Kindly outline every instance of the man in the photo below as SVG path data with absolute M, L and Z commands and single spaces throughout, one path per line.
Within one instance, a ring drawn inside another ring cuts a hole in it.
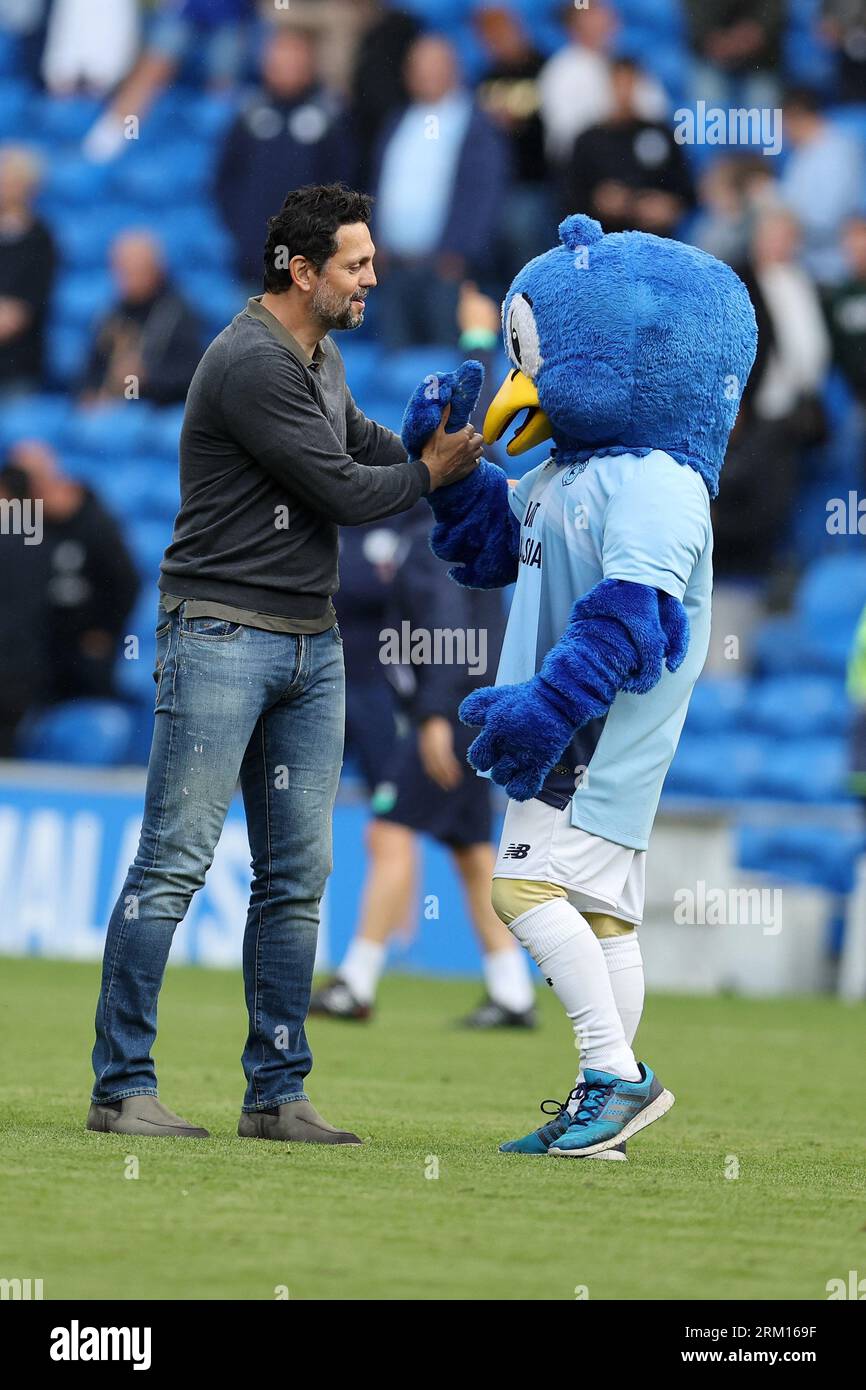
M 115 699 L 114 671 L 125 624 L 140 588 L 134 563 L 117 522 L 90 487 L 65 474 L 51 446 L 39 439 L 24 439 L 10 447 L 5 479 L 18 477 L 20 494 L 41 503 L 44 520 L 44 595 L 47 648 L 51 658 L 42 698 L 49 704 L 81 697 Z
M 344 709 L 342 641 L 331 598 L 337 588 L 337 529 L 408 509 L 424 494 L 471 473 L 481 453 L 481 437 L 470 427 L 446 436 L 443 421 L 419 456 L 409 460 L 400 439 L 359 412 L 346 385 L 343 361 L 328 331 L 360 327 L 366 298 L 375 281 L 369 198 L 337 184 L 293 190 L 268 225 L 263 289 L 208 348 L 190 386 L 180 444 L 181 507 L 160 573 L 161 607 L 157 629 L 156 714 L 140 845 L 109 922 L 93 1055 L 95 1082 L 87 1127 L 101 1131 L 203 1138 L 208 1132 L 181 1119 L 159 1101 L 152 1057 L 158 996 L 173 934 L 208 869 L 239 777 L 252 850 L 253 881 L 242 955 L 250 1029 L 242 1060 L 247 1084 L 238 1131 L 241 1137 L 356 1144 L 359 1138 L 322 1120 L 303 1091 L 312 1060 L 305 1033 L 321 897 L 331 868 L 331 818 L 342 758 Z
M 823 111 L 817 94 L 806 86 L 789 89 L 782 103 L 786 160 L 779 186 L 781 199 L 803 228 L 803 246 L 800 258 L 808 272 L 823 287 L 838 284 L 846 274 L 845 256 L 842 246 L 842 231 L 848 219 L 861 211 L 864 170 L 864 151 L 861 139 Z
M 216 176 L 215 195 L 225 223 L 234 238 L 239 274 L 253 282 L 259 278 L 261 255 L 260 228 L 286 188 L 331 179 L 350 178 L 354 161 L 351 134 L 336 97 L 320 83 L 312 37 L 296 30 L 278 30 L 269 38 L 262 60 L 262 86 L 254 92 L 227 133 Z
M 411 104 L 384 128 L 375 160 L 379 193 L 378 226 L 388 274 L 380 307 L 381 334 L 388 347 L 395 349 L 423 342 L 448 342 L 452 339 L 460 282 L 468 275 L 488 275 L 510 177 L 508 142 L 462 84 L 455 50 L 448 40 L 436 34 L 424 34 L 410 47 L 405 64 L 405 81 Z
M 116 399 L 146 399 L 159 404 L 182 404 L 201 353 L 202 343 L 198 319 L 167 277 L 161 245 L 148 232 L 132 231 L 119 235 L 111 249 L 111 267 L 119 299 L 97 328 L 82 386 L 84 400 L 91 403 Z
M 577 138 L 564 177 L 566 212 L 585 210 L 602 223 L 606 231 L 641 230 L 664 236 L 673 235 L 686 212 L 694 206 L 695 198 L 691 177 L 681 146 L 676 143 L 671 129 L 664 123 L 646 120 L 639 113 L 640 68 L 629 58 L 618 58 L 611 67 L 612 112 L 604 121 L 587 129 Z
M 39 166 L 32 154 L 23 147 L 6 146 L 0 154 L 0 397 L 39 389 L 42 381 L 44 322 L 53 284 L 56 258 L 54 242 L 50 232 L 33 210 L 39 184 Z

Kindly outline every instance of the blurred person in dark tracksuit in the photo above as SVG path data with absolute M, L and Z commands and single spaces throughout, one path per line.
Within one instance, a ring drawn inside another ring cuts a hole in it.
M 346 751 L 355 758 L 369 794 L 373 792 L 396 738 L 396 697 L 379 658 L 380 633 L 385 623 L 391 586 L 400 561 L 404 518 L 402 514 L 340 530 L 341 625 L 346 682 Z
M 534 993 L 525 959 L 490 905 L 489 887 L 493 866 L 491 786 L 466 764 L 466 753 L 475 733 L 457 720 L 459 701 L 488 680 L 497 663 L 506 620 L 500 592 L 459 588 L 448 579 L 448 566 L 434 556 L 428 542 L 433 518 L 424 502 L 409 512 L 380 649 L 382 662 L 399 649 L 400 662 L 385 667 L 396 688 L 403 717 L 396 742 L 374 791 L 368 841 L 370 860 L 358 930 L 335 976 L 312 996 L 310 1013 L 359 1020 L 371 1017 L 378 982 L 384 968 L 389 939 L 410 921 L 416 893 L 417 835 L 427 834 L 449 849 L 464 889 L 468 908 L 482 953 L 486 995 L 479 1007 L 462 1022 L 474 1028 L 535 1026 Z M 426 653 L 416 644 L 429 642 Z
M 290 188 L 353 178 L 355 160 L 353 135 L 338 98 L 323 85 L 318 74 L 314 39 L 300 31 L 288 30 L 274 32 L 264 50 L 261 68 L 262 85 L 252 93 L 226 134 L 215 179 L 215 197 L 224 221 L 235 242 L 239 274 L 260 284 L 262 275 L 262 231 L 274 207 L 279 207 Z
M 110 698 L 114 696 L 114 668 L 125 623 L 139 590 L 138 575 L 117 523 L 89 487 L 64 475 L 51 448 L 39 440 L 20 441 L 11 448 L 0 481 L 13 495 L 41 501 L 43 538 L 33 549 L 40 551 L 39 566 L 41 625 L 45 641 L 45 660 L 38 693 L 38 703 L 54 703 L 79 697 Z

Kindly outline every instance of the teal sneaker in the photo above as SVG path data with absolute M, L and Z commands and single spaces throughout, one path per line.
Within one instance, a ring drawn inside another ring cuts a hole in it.
M 574 1099 L 580 1104 L 586 1091 L 585 1085 L 581 1082 L 572 1091 L 563 1103 L 549 1098 L 540 1104 L 541 1113 L 550 1114 L 553 1118 L 537 1130 L 519 1139 L 505 1142 L 498 1147 L 501 1153 L 516 1153 L 534 1156 L 548 1154 L 551 1145 L 565 1134 L 572 1123 L 573 1117 L 567 1108 Z M 626 1160 L 625 1143 L 589 1156 L 622 1161 Z
M 674 1103 L 674 1095 L 666 1090 L 649 1067 L 638 1063 L 641 1075 L 640 1081 L 628 1081 L 610 1073 L 589 1069 L 584 1072 L 585 1091 L 578 1109 L 566 1131 L 549 1145 L 547 1152 L 554 1156 L 589 1157 L 610 1151 L 665 1114 Z

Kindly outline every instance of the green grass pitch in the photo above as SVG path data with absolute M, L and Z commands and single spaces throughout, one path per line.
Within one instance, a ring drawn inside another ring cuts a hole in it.
M 384 982 L 377 1021 L 368 1026 L 316 1020 L 309 1027 L 316 1061 L 308 1092 L 327 1118 L 358 1130 L 363 1148 L 325 1148 L 240 1140 L 234 1135 L 243 1085 L 239 1061 L 246 1025 L 240 973 L 171 968 L 162 997 L 157 1058 L 162 1096 L 172 1108 L 213 1131 L 210 1142 L 135 1140 L 85 1133 L 97 965 L 4 959 L 0 1149 L 3 1191 L 0 1277 L 42 1278 L 45 1299 L 273 1299 L 286 1288 L 291 1299 L 390 1299 L 573 1300 L 583 1287 L 596 1299 L 826 1299 L 826 1280 L 866 1270 L 866 1149 L 862 1108 L 863 1010 L 823 998 L 762 1002 L 728 998 L 650 997 L 638 1048 L 678 1097 L 673 1111 L 630 1144 L 629 1164 L 501 1156 L 496 1143 L 536 1126 L 538 1100 L 567 1092 L 575 1070 L 569 1032 L 553 997 L 540 998 L 543 1027 L 535 1034 L 467 1035 L 450 1022 L 478 998 L 476 984 L 391 977 Z

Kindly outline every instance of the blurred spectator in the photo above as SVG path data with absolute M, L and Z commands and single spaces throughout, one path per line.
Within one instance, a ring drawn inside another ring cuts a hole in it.
M 85 403 L 90 404 L 117 398 L 146 399 L 162 405 L 182 402 L 202 352 L 202 336 L 198 319 L 167 277 L 160 245 L 147 232 L 131 231 L 120 235 L 111 248 L 111 266 L 118 293 L 118 302 L 97 327 L 82 386 Z
M 860 216 L 849 220 L 844 230 L 843 243 L 846 262 L 846 276 L 840 283 L 827 292 L 825 308 L 832 341 L 834 362 L 838 366 L 859 403 L 866 406 L 866 217 Z
M 866 0 L 823 0 L 821 6 L 820 35 L 838 54 L 837 68 L 834 85 L 834 100 L 846 103 L 866 103 Z
M 767 159 L 761 156 L 741 155 L 715 160 L 702 175 L 699 184 L 699 207 L 689 238 L 694 245 L 731 264 L 736 264 L 746 259 L 753 223 L 759 211 L 777 201 L 775 179 Z
M 604 0 L 595 0 L 587 7 L 578 9 L 571 5 L 563 7 L 563 20 L 570 42 L 551 56 L 540 74 L 541 109 L 548 158 L 556 165 L 564 163 L 570 155 L 576 138 L 586 129 L 606 119 L 614 108 L 610 68 L 610 53 L 619 24 L 616 14 Z M 635 95 L 636 109 L 643 118 L 652 121 L 663 119 L 668 111 L 668 99 L 656 80 L 641 74 Z
M 773 107 L 778 98 L 778 75 L 786 7 L 785 0 L 685 0 L 691 46 L 697 57 L 692 74 L 692 100 L 702 99 L 711 107 Z
M 34 156 L 22 147 L 6 146 L 0 152 L 0 396 L 39 388 L 42 372 L 44 321 L 54 279 L 56 258 L 53 238 L 47 227 L 32 210 L 39 184 L 39 167 Z
M 682 149 L 667 126 L 640 117 L 636 101 L 640 71 L 630 59 L 617 59 L 612 67 L 613 108 L 609 118 L 579 135 L 564 174 L 566 212 L 586 212 L 599 219 L 607 233 L 632 228 L 661 235 L 672 235 L 686 212 L 694 206 L 695 198 L 690 172 Z
M 58 702 L 78 696 L 109 697 L 114 694 L 113 670 L 124 625 L 139 589 L 139 579 L 118 526 L 89 487 L 64 475 L 51 448 L 38 440 L 22 441 L 9 450 L 8 462 L 0 477 L 0 486 L 20 497 L 41 500 L 43 532 L 38 563 L 44 609 L 39 618 L 45 641 L 45 670 L 40 674 L 39 702 Z M 23 615 L 16 613 L 19 647 L 28 645 L 21 642 Z
M 358 147 L 358 186 L 365 189 L 371 182 L 373 155 L 381 131 L 388 118 L 407 104 L 409 99 L 405 84 L 404 65 L 409 48 L 421 29 L 420 21 L 413 15 L 375 5 L 371 22 L 358 44 L 351 85 L 351 123 Z
M 16 70 L 19 77 L 38 84 L 45 38 L 50 0 L 0 0 L 0 31 L 16 39 Z
M 766 575 L 775 554 L 784 546 L 799 475 L 799 462 L 803 449 L 824 441 L 826 426 L 821 398 L 830 359 L 830 346 L 816 286 L 798 260 L 800 232 L 795 219 L 783 208 L 763 213 L 754 230 L 749 264 L 739 269 L 755 306 L 759 332 L 759 355 L 747 386 L 725 464 L 724 483 L 714 507 L 714 565 L 719 575 Z
M 106 162 L 114 158 L 124 146 L 124 121 L 131 113 L 143 121 L 156 100 L 191 54 L 202 64 L 208 87 L 217 91 L 231 89 L 243 75 L 248 58 L 254 0 L 157 0 L 157 11 L 140 61 L 107 110 L 86 136 L 83 153 L 94 162 Z
M 26 480 L 18 469 L 0 469 L 0 514 L 4 522 L 0 526 L 0 592 L 4 600 L 0 604 L 0 757 L 14 756 L 16 734 L 20 723 L 27 711 L 42 702 L 47 684 L 47 556 L 41 540 L 41 527 L 31 507 L 24 527 L 15 523 L 15 509 L 26 505 Z
M 509 280 L 522 265 L 548 248 L 555 236 L 555 206 L 549 192 L 538 79 L 543 59 L 532 45 L 520 19 L 503 5 L 480 10 L 476 16 L 476 28 L 490 60 L 475 94 L 479 106 L 503 132 L 510 143 L 515 180 L 504 201 L 501 218 L 501 236 L 505 278 Z
M 281 207 L 288 191 L 303 185 L 353 180 L 354 165 L 352 133 L 335 96 L 326 90 L 318 79 L 313 39 L 305 33 L 282 29 L 270 37 L 262 58 L 262 85 L 251 97 L 226 135 L 216 177 L 215 196 L 226 224 L 235 239 L 239 272 L 250 280 L 261 281 L 263 240 L 268 219 Z
M 377 153 L 378 211 L 376 233 L 382 282 L 378 304 L 382 336 L 390 348 L 452 339 L 459 282 L 468 274 L 482 275 L 488 265 L 509 181 L 508 149 L 504 139 L 459 81 L 456 55 L 449 41 L 431 34 L 415 40 L 406 60 L 406 83 L 412 104 L 385 129 Z
M 815 92 L 798 87 L 788 92 L 783 105 L 783 134 L 788 155 L 780 185 L 782 199 L 795 215 L 804 232 L 803 262 L 820 284 L 835 283 L 844 276 L 845 266 L 840 241 L 842 225 L 848 217 L 862 210 L 864 194 L 864 164 L 862 143 L 852 134 L 840 129 L 821 111 Z
M 130 70 L 137 56 L 140 36 L 138 0 L 53 0 L 42 62 L 42 74 L 47 89 L 56 96 L 68 96 L 81 91 L 101 98 L 111 92 Z

